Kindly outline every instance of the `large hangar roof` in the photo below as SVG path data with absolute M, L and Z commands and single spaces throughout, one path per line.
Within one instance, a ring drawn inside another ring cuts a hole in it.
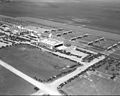
M 57 46 L 55 45 L 63 44 L 63 41 L 60 41 L 56 39 L 50 38 L 45 38 L 41 40 L 41 42 L 52 46 Z

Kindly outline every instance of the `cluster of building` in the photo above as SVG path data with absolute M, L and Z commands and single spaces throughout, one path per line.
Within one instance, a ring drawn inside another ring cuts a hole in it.
M 6 39 L 9 34 L 10 33 L 5 33 L 6 30 L 7 32 L 9 28 L 8 27 L 8 26 L 1 23 L 0 26 L 0 48 L 6 47 L 7 46 L 11 46 L 12 44 L 12 42 L 9 42 L 11 41 Z
M 45 31 L 45 28 L 35 28 L 34 26 L 34 28 L 31 26 L 27 26 L 26 29 L 33 32 L 31 33 L 34 38 L 36 38 L 36 42 L 34 39 L 31 43 L 36 44 L 36 45 L 41 46 L 52 51 L 52 53 L 56 55 L 57 56 L 64 58 L 66 58 L 72 61 L 80 64 L 79 60 L 80 61 L 83 60 L 82 62 L 89 62 L 93 60 L 93 59 L 98 57 L 102 55 L 98 54 L 97 53 L 97 56 L 95 52 L 80 48 L 76 46 L 70 45 L 72 46 L 65 46 L 64 41 L 61 40 L 56 37 L 53 36 L 51 31 L 54 29 L 46 29 Z M 91 58 L 84 58 L 87 57 L 89 55 L 94 55 L 92 56 L 91 57 Z M 83 37 L 88 35 L 89 34 L 85 34 Z M 88 59 L 88 61 L 86 60 Z
M 3 33 L 4 34 L 2 39 L 3 39 L 4 43 L 5 41 L 7 42 L 11 42 L 11 45 L 16 44 L 28 44 L 33 45 L 37 47 L 41 47 L 47 50 L 51 53 L 62 58 L 64 58 L 74 62 L 77 64 L 81 65 L 81 62 L 85 62 L 89 63 L 94 59 L 99 57 L 103 54 L 98 54 L 95 52 L 85 49 L 72 45 L 68 46 L 65 45 L 63 40 L 57 37 L 53 36 L 52 31 L 56 32 L 57 31 L 54 31 L 58 29 L 39 27 L 31 26 L 27 25 L 29 26 L 24 26 L 24 27 L 21 25 L 14 25 L 14 24 L 10 26 L 6 24 L 2 24 L 1 23 L 0 28 Z M 72 32 L 70 31 L 66 32 L 63 32 L 63 34 L 67 34 Z M 90 34 L 86 34 L 81 37 L 81 38 L 84 37 L 88 36 Z M 78 36 L 76 39 L 79 38 Z
M 98 58 L 104 54 L 97 53 L 86 49 L 81 48 L 77 46 L 75 46 L 71 44 L 70 46 L 66 46 L 64 40 L 60 39 L 60 36 L 57 36 L 62 34 L 58 34 L 55 38 L 55 36 L 53 36 L 52 32 L 56 32 L 57 29 L 50 28 L 52 29 L 42 27 L 30 26 L 28 24 L 28 26 L 16 25 L 12 25 L 10 26 L 6 24 L 0 24 L 0 33 L 3 33 L 3 35 L 1 35 L 0 42 L 0 44 L 6 42 L 7 45 L 8 41 L 10 45 L 11 43 L 11 46 L 18 44 L 27 44 L 35 46 L 41 48 L 46 49 L 48 52 L 61 58 L 67 59 L 71 61 L 76 63 L 76 65 L 70 66 L 66 66 L 69 70 L 61 72 L 60 74 L 56 75 L 51 77 L 46 80 L 42 80 L 37 78 L 38 77 L 33 78 L 41 82 L 50 82 L 62 76 L 71 72 L 75 71 L 78 66 L 83 66 L 84 64 L 88 64 L 96 58 Z M 64 82 L 58 86 L 58 90 L 62 88 L 62 87 L 70 82 L 81 75 L 83 73 L 80 73 L 66 81 L 67 82 Z M 71 39 L 70 41 L 73 41 L 78 39 L 81 38 L 87 37 L 90 34 L 84 34 L 84 35 L 77 37 Z M 68 32 L 63 32 L 62 35 L 68 34 L 73 32 L 71 31 L 66 31 Z M 105 38 L 101 38 L 94 41 L 97 42 L 102 40 Z M 34 89 L 35 89 L 36 91 L 40 89 L 36 87 L 35 87 Z M 58 30 L 61 31 L 65 31 L 62 29 Z M 86 71 L 85 69 L 84 73 Z
M 61 39 L 57 37 L 53 36 L 52 31 L 57 32 L 54 30 L 59 30 L 57 29 L 49 28 L 45 28 L 41 26 L 42 27 L 30 26 L 32 25 L 24 26 L 24 27 L 21 25 L 14 25 L 14 24 L 10 26 L 11 25 L 3 24 L 1 22 L 0 29 L 3 34 L 5 34 L 4 37 L 4 41 L 6 40 L 12 43 L 12 44 L 16 43 L 15 44 L 27 43 L 25 44 L 31 44 L 42 47 L 46 48 L 52 51 L 57 53 L 57 52 L 62 53 L 68 55 L 68 56 L 73 58 L 73 56 L 77 58 L 77 59 L 81 59 L 87 56 L 88 55 L 95 54 L 95 53 L 91 51 L 91 52 L 88 50 L 82 49 L 78 47 L 72 45 L 70 46 L 65 46 L 64 41 Z M 89 34 L 84 34 L 83 36 L 75 37 L 77 38 L 72 38 L 71 40 L 85 37 L 89 36 Z M 68 32 L 64 32 L 61 34 L 68 34 L 73 32 L 71 31 L 66 31 Z M 105 39 L 104 38 L 100 38 L 100 39 L 95 42 Z M 63 31 L 64 31 L 64 29 L 60 29 Z M 76 59 L 72 60 L 75 61 L 75 60 Z

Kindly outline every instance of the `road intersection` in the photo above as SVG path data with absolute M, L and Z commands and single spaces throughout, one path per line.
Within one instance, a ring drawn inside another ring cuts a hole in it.
M 91 66 L 97 63 L 105 58 L 105 56 L 101 56 L 101 57 L 95 59 L 91 62 L 87 64 L 87 63 L 82 66 L 79 67 L 74 71 L 56 80 L 50 83 L 42 83 L 38 81 L 37 81 L 29 76 L 22 72 L 10 65 L 1 60 L 0 61 L 0 65 L 5 68 L 7 69 L 18 76 L 30 83 L 35 86 L 39 88 L 41 90 L 37 92 L 32 94 L 33 95 L 39 95 L 43 93 L 45 94 L 54 95 L 61 95 L 61 93 L 59 93 L 58 89 L 57 89 L 59 85 L 63 83 L 77 75 L 89 68 Z

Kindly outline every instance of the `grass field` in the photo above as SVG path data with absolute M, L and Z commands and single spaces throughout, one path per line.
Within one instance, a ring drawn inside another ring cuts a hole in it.
M 8 47 L 10 48 L 5 48 L 0 50 L 0 58 L 4 61 L 21 71 L 28 75 L 32 77 L 36 76 L 40 78 L 41 79 L 47 79 L 52 76 L 57 74 L 61 73 L 62 69 L 60 69 L 67 65 L 71 65 L 76 63 L 74 63 L 69 61 L 52 55 L 53 54 L 49 54 L 38 49 L 27 45 L 16 45 L 18 46 Z
M 25 94 L 23 95 L 27 94 L 25 95 L 29 94 L 33 94 L 31 93 L 35 92 L 34 88 L 35 87 L 26 81 L 15 75 L 6 69 L 1 66 L 0 67 L 0 95 L 19 95 L 17 94 L 21 95 Z
M 70 83 L 64 86 L 63 89 L 65 92 L 71 95 L 113 95 L 113 94 L 115 95 L 120 94 L 119 89 L 120 91 L 120 84 L 117 82 L 111 81 L 113 80 L 109 80 L 105 78 L 103 78 L 95 75 L 94 75 L 87 76 L 90 78 L 83 78 L 85 77 L 79 78 L 78 78 Z

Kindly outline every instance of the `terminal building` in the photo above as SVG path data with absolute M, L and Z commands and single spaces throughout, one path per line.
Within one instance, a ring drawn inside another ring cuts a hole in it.
M 59 46 L 63 46 L 64 44 L 64 42 L 53 38 L 44 38 L 40 40 L 40 43 L 44 44 L 44 46 L 50 49 L 53 49 Z

